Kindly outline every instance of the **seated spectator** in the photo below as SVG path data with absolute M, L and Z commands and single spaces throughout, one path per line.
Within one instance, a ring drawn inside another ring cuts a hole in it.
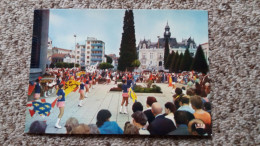
M 179 103 L 180 97 L 181 97 L 185 94 L 182 93 L 182 89 L 180 88 L 176 88 L 175 91 L 175 95 L 174 93 L 173 98 L 174 104 L 177 110 L 180 106 Z
M 100 132 L 96 124 L 89 124 L 88 126 L 90 130 L 90 134 L 100 134 Z
M 134 113 L 137 111 L 143 111 L 143 105 L 139 102 L 135 102 L 132 107 L 133 114 Z
M 165 118 L 166 117 L 162 114 L 162 110 L 163 110 L 161 106 L 158 102 L 154 102 L 156 103 L 153 103 L 152 108 L 152 113 L 154 114 L 155 118 L 151 123 L 152 124 L 149 124 L 148 128 L 147 128 L 151 135 L 165 135 L 172 131 L 176 129 L 175 125 L 174 124 L 171 119 Z
M 103 109 L 99 111 L 97 115 L 97 120 L 96 124 L 99 129 L 101 135 L 102 134 L 123 134 L 123 130 L 119 127 L 117 123 L 113 121 L 109 121 L 111 116 L 111 115 L 110 111 Z
M 175 105 L 171 102 L 167 102 L 165 105 L 165 114 L 166 114 L 165 118 L 167 118 L 171 120 L 172 120 L 173 124 L 174 122 L 174 124 L 176 128 L 176 123 L 174 118 L 174 114 L 176 110 Z
M 192 114 L 194 114 L 195 110 L 194 112 L 194 108 L 193 110 L 189 105 L 190 98 L 189 100 L 188 96 L 184 96 L 180 98 L 180 104 L 179 102 L 180 106 L 178 110 L 179 111 L 187 111 L 191 113 Z
M 190 134 L 190 135 L 203 136 L 207 136 L 206 131 L 205 133 L 206 129 L 205 131 L 205 125 L 203 121 L 198 119 L 195 119 L 191 120 L 188 124 L 188 130 Z
M 66 121 L 65 127 L 67 132 L 67 134 L 71 134 L 73 128 L 77 127 L 79 124 L 78 120 L 76 118 L 72 117 L 70 118 Z
M 139 134 L 142 135 L 150 135 L 149 131 L 146 129 L 145 130 L 145 126 L 147 123 L 147 119 L 146 115 L 142 112 L 140 111 L 138 111 L 132 114 L 133 121 L 133 125 L 135 125 L 139 130 Z
M 126 122 L 125 125 L 124 130 L 124 134 L 139 134 L 139 129 L 134 125 L 129 122 Z
M 206 129 L 209 130 L 210 130 L 211 124 L 211 118 L 210 114 L 202 109 L 203 108 L 203 104 L 201 99 L 200 97 L 195 95 L 196 96 L 192 96 L 190 100 L 191 100 L 191 104 L 193 109 L 195 110 L 194 115 L 196 119 L 199 119 L 203 121 L 206 125 Z
M 204 110 L 208 112 L 210 115 L 211 113 L 211 103 L 209 102 L 205 102 L 204 105 Z
M 154 102 L 157 102 L 156 98 L 151 96 L 149 96 L 148 98 L 147 96 L 146 107 L 147 105 L 147 110 L 144 111 L 144 113 L 148 119 L 148 123 L 150 124 L 154 119 L 155 118 L 151 110 L 151 107 Z
M 71 132 L 71 134 L 90 134 L 90 129 L 88 125 L 84 124 L 79 124 L 79 125 L 73 128 Z
M 29 133 L 42 134 L 44 134 L 47 127 L 47 125 L 45 121 L 37 121 L 39 120 L 35 121 L 31 124 L 29 129 Z
M 174 116 L 177 126 L 176 130 L 173 131 L 168 134 L 171 135 L 189 135 L 188 126 L 189 120 L 190 122 L 193 118 L 194 119 L 193 113 L 192 115 L 190 112 L 184 111 L 176 111 L 174 115 L 176 116 Z

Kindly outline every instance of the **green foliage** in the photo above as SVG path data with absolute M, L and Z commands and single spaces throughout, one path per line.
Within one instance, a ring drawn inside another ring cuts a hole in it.
M 192 63 L 193 58 L 192 57 L 190 54 L 188 47 L 185 51 L 183 58 L 180 65 L 180 70 L 183 71 L 190 71 L 190 70 Z
M 121 88 L 122 90 L 122 85 L 124 84 L 118 84 L 118 88 Z
M 69 63 L 69 68 L 73 68 L 74 67 L 74 63 Z
M 147 84 L 147 88 L 150 88 L 153 82 L 154 81 L 148 80 Z
M 178 57 L 178 59 L 174 67 L 173 71 L 177 73 L 178 71 L 179 73 L 180 64 L 183 57 L 183 56 L 182 52 Z
M 75 64 L 75 67 L 79 67 L 80 65 L 79 64 Z
M 105 54 L 106 60 L 106 62 L 110 64 L 112 64 L 112 60 L 113 61 L 111 57 L 106 55 Z
M 168 68 L 166 64 L 167 64 L 167 59 L 169 55 L 169 47 L 168 38 L 166 38 L 165 43 L 164 57 L 164 64 L 165 68 Z
M 191 66 L 192 70 L 199 72 L 205 73 L 205 74 L 209 71 L 209 67 L 206 61 L 206 59 L 203 51 L 201 45 L 199 45 L 197 49 L 195 57 L 193 61 L 192 68 Z
M 179 53 L 177 53 L 179 52 L 175 53 L 174 57 L 172 59 L 169 71 L 172 72 L 174 72 L 175 68 L 175 67 L 177 64 L 177 62 L 179 58 Z
M 136 68 L 138 68 L 140 65 L 141 64 L 139 60 L 137 59 L 133 61 L 131 65 Z
M 115 68 L 114 67 L 114 66 L 108 63 L 103 63 L 99 64 L 98 68 L 103 69 Z
M 131 71 L 132 70 L 134 69 L 132 65 L 132 62 L 137 59 L 136 42 L 135 33 L 134 18 L 133 11 L 131 10 L 126 10 L 125 12 L 123 30 L 122 37 L 121 41 L 120 50 L 119 56 L 120 55 L 118 62 L 118 70 L 123 71 L 127 70 L 126 69 Z
M 175 54 L 173 50 L 172 52 L 169 56 L 168 54 L 166 65 L 165 63 L 165 68 L 168 69 L 170 68 L 171 62 Z
M 142 86 L 138 85 L 136 85 L 134 89 L 135 92 L 138 93 L 162 93 L 161 90 L 161 88 L 159 86 L 153 85 L 152 88 L 143 88 Z
M 63 67 L 63 62 L 58 62 L 54 65 L 58 68 L 63 68 L 64 66 Z
M 50 68 L 54 68 L 55 66 L 52 62 L 50 65 Z

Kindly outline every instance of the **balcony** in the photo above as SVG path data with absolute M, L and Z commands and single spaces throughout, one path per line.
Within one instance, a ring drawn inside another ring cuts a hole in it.
M 95 49 L 91 49 L 91 51 L 103 51 L 102 48 L 93 48 Z
M 102 53 L 92 53 L 91 56 L 102 56 Z
M 98 44 L 91 44 L 91 46 L 103 47 L 104 46 L 100 43 L 96 43 Z
M 91 61 L 102 61 L 102 58 L 91 58 Z

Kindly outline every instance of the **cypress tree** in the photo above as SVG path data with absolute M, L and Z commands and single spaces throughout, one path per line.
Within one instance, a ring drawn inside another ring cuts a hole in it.
M 174 72 L 177 72 L 178 73 L 180 68 L 180 64 L 183 57 L 183 53 L 181 53 L 178 57 L 177 61 L 174 67 Z
M 185 71 L 190 71 L 191 66 L 193 58 L 191 56 L 188 47 L 185 51 L 182 61 L 181 60 L 180 70 Z
M 192 70 L 199 72 L 205 73 L 205 74 L 209 71 L 209 67 L 206 61 L 206 59 L 203 51 L 201 45 L 199 45 L 197 49 L 195 57 L 193 61 L 192 68 L 191 66 Z
M 174 70 L 177 63 L 179 57 L 179 53 L 177 51 L 172 59 L 171 65 L 170 72 L 176 72 Z
M 172 57 L 173 58 L 175 54 L 173 50 L 172 52 L 169 56 L 168 54 L 166 65 L 165 63 L 165 69 L 169 69 L 172 61 Z
M 164 57 L 164 67 L 167 69 L 168 68 L 166 64 L 167 64 L 167 59 L 169 55 L 169 45 L 168 38 L 166 38 L 165 43 Z
M 118 62 L 118 70 L 123 71 L 127 69 L 129 70 L 133 70 L 135 68 L 132 66 L 132 62 L 137 59 L 136 43 L 135 34 L 134 18 L 133 11 L 131 10 L 127 10 L 125 11 L 124 22 L 123 31 L 122 36 L 120 48 L 120 56 Z

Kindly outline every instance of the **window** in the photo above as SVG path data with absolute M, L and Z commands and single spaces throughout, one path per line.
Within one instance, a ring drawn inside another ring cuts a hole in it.
M 77 59 L 79 59 L 79 56 L 77 56 Z
M 90 49 L 90 46 L 87 46 L 87 49 Z
M 87 56 L 87 59 L 89 59 L 89 56 Z
M 145 53 L 143 53 L 142 56 L 142 58 L 146 58 Z
M 87 44 L 90 44 L 90 41 L 87 41 Z
M 91 53 L 89 52 L 91 51 L 87 51 L 87 54 Z
M 150 53 L 150 59 L 153 59 L 153 53 Z

